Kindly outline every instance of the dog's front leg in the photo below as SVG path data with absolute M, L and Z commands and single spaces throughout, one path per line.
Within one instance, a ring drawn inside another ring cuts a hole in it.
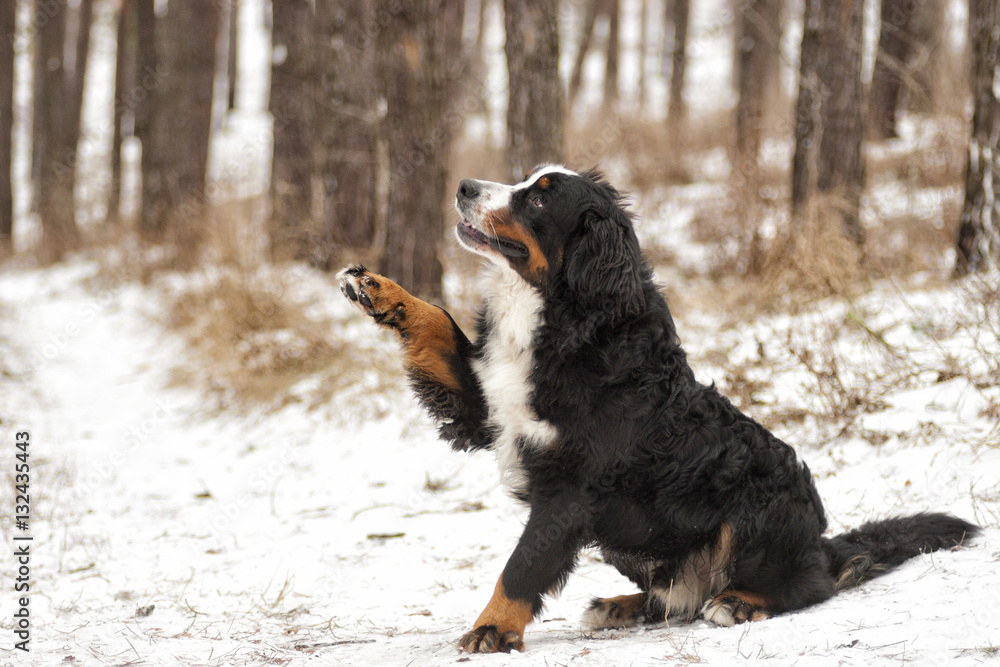
M 492 598 L 477 620 L 474 629 L 463 636 L 459 641 L 460 650 L 471 652 L 508 652 L 512 650 L 524 651 L 524 628 L 542 608 L 542 594 L 559 592 L 575 563 L 577 552 L 583 544 L 589 513 L 588 505 L 579 493 L 565 492 L 560 494 L 532 500 L 528 522 L 516 548 L 507 563 L 496 585 Z
M 492 433 L 486 425 L 487 410 L 481 388 L 470 366 L 471 343 L 451 317 L 445 310 L 418 299 L 389 279 L 366 270 L 363 266 L 355 265 L 338 272 L 342 292 L 360 310 L 381 327 L 393 330 L 398 334 L 404 348 L 404 364 L 411 386 L 421 403 L 437 421 L 440 435 L 458 449 L 487 447 Z

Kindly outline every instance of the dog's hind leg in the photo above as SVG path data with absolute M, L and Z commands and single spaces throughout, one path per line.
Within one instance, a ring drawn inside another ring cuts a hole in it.
M 361 312 L 370 317 L 381 327 L 393 330 L 398 334 L 404 350 L 404 364 L 411 386 L 421 403 L 437 421 L 440 435 L 458 449 L 479 448 L 489 446 L 491 431 L 486 425 L 487 409 L 481 388 L 470 366 L 471 343 L 451 317 L 445 310 L 416 298 L 391 280 L 355 265 L 338 272 L 341 291 Z
M 644 592 L 628 595 L 624 595 L 608 598 L 594 598 L 583 617 L 582 622 L 584 629 L 592 631 L 608 628 L 623 628 L 632 627 L 640 623 L 654 623 L 662 621 L 664 617 L 665 609 L 656 597 Z

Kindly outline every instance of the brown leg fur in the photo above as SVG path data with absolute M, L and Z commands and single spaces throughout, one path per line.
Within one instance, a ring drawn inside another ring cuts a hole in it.
M 474 629 L 463 636 L 459 641 L 459 649 L 468 652 L 490 653 L 497 652 L 524 651 L 523 635 L 525 626 L 531 621 L 533 614 L 529 603 L 508 598 L 505 591 L 502 574 L 497 582 L 493 596 L 487 606 L 476 621 Z
M 391 280 L 368 271 L 363 266 L 357 265 L 341 271 L 339 275 L 342 291 L 355 306 L 374 320 L 380 326 L 395 330 L 399 335 L 404 345 L 405 355 L 404 363 L 408 372 L 425 377 L 455 392 L 460 391 L 460 384 L 451 367 L 449 359 L 458 353 L 453 321 L 442 309 L 427 303 L 411 295 Z

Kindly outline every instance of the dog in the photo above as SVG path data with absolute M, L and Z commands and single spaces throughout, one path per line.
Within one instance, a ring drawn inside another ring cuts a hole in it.
M 790 447 L 735 407 L 713 387 L 695 381 L 666 302 L 655 285 L 621 195 L 596 172 L 579 173 L 558 165 L 541 165 L 515 185 L 468 179 L 460 182 L 455 204 L 462 219 L 454 231 L 461 246 L 488 259 L 474 341 L 469 339 L 445 310 L 417 299 L 391 280 L 355 264 L 337 274 L 343 294 L 376 324 L 399 334 L 410 387 L 438 425 L 440 437 L 459 450 L 493 450 L 506 487 L 530 509 L 524 532 L 497 581 L 489 603 L 457 647 L 466 652 L 524 651 L 524 628 L 541 610 L 544 596 L 561 590 L 582 547 L 597 545 L 605 560 L 636 584 L 640 592 L 592 601 L 583 618 L 587 629 L 629 627 L 641 622 L 707 620 L 725 627 L 811 606 L 921 553 L 957 545 L 978 531 L 975 525 L 947 514 L 931 513 L 871 522 L 838 537 L 824 537 L 828 521 L 808 468 Z

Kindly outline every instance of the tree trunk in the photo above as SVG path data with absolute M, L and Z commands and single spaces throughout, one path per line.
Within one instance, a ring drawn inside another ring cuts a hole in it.
M 444 231 L 445 172 L 450 129 L 443 121 L 447 94 L 445 33 L 448 23 L 442 0 L 401 5 L 393 0 L 378 0 L 375 15 L 389 15 L 394 17 L 376 36 L 377 74 L 387 106 L 382 131 L 388 152 L 389 178 L 386 239 L 381 262 L 381 270 L 416 294 L 428 298 L 440 298 L 442 270 L 438 254 Z
M 736 69 L 738 100 L 736 111 L 736 135 L 733 173 L 738 200 L 737 210 L 740 216 L 748 271 L 755 271 L 760 258 L 759 238 L 759 197 L 760 181 L 758 159 L 764 122 L 765 94 L 771 89 L 770 82 L 776 75 L 780 37 L 779 13 L 781 8 L 778 0 L 751 0 L 745 5 L 741 5 L 736 34 Z
M 602 103 L 602 113 L 607 115 L 613 112 L 619 98 L 618 85 L 619 61 L 620 5 L 619 0 L 608 0 L 609 30 L 606 54 L 606 63 L 604 83 L 604 93 Z
M 804 204 L 811 195 L 811 180 L 815 175 L 815 192 L 835 194 L 844 200 L 840 208 L 844 235 L 861 245 L 865 237 L 859 218 L 860 198 L 864 175 L 862 148 L 864 129 L 864 99 L 861 76 L 863 0 L 847 0 L 843 3 L 830 3 L 807 0 L 804 24 L 796 123 L 796 145 L 793 166 L 793 214 L 800 215 Z
M 844 199 L 842 217 L 844 234 L 861 246 L 864 242 L 864 232 L 860 222 L 860 199 L 864 177 L 862 146 L 865 128 L 864 119 L 865 100 L 861 74 L 863 35 L 864 0 L 845 0 L 845 3 L 822 3 L 823 17 L 820 62 L 824 64 L 821 80 L 825 85 L 820 109 L 823 128 L 819 148 L 817 179 L 817 192 L 840 194 Z
M 321 59 L 322 77 L 319 87 L 321 106 L 316 116 L 320 136 L 317 144 L 321 151 L 318 162 L 323 185 L 324 205 L 322 213 L 320 245 L 314 251 L 314 263 L 328 270 L 340 260 L 333 255 L 337 248 L 356 254 L 370 252 L 375 236 L 376 170 L 376 146 L 377 100 L 371 82 L 375 75 L 375 50 L 371 39 L 359 44 L 351 44 L 349 30 L 371 19 L 370 12 L 360 3 L 342 0 L 322 0 L 316 4 L 321 13 L 317 24 L 322 28 L 321 35 L 332 36 L 321 40 L 328 46 Z
M 73 83 L 66 61 L 66 24 L 68 11 L 64 6 L 49 14 L 44 6 L 37 5 L 35 19 L 38 57 L 35 74 L 39 83 L 36 87 L 35 109 L 37 126 L 33 136 L 36 142 L 38 210 L 42 228 L 41 260 L 46 263 L 59 261 L 65 253 L 77 247 L 80 240 L 74 212 L 74 174 L 76 163 L 76 144 L 71 140 L 78 135 L 79 118 L 73 119 L 68 111 L 78 107 L 72 99 Z M 73 129 L 74 120 L 78 128 Z
M 815 136 L 820 125 L 820 104 L 822 99 L 819 78 L 820 7 L 820 0 L 805 0 L 802 41 L 800 51 L 800 66 L 798 90 L 795 113 L 794 137 L 795 141 L 792 170 L 791 205 L 793 219 L 800 219 L 810 193 L 814 190 L 817 169 Z
M 507 117 L 507 162 L 510 172 L 515 179 L 520 180 L 524 173 L 540 163 L 563 161 L 563 135 L 562 90 L 558 70 L 559 44 L 556 0 L 504 0 L 506 39 L 505 48 L 509 77 L 509 95 Z
M 672 144 L 678 143 L 682 134 L 687 115 L 687 111 L 683 96 L 685 78 L 687 41 L 690 10 L 689 0 L 672 0 L 668 5 L 668 23 L 667 34 L 673 36 L 671 52 L 671 71 L 669 85 L 668 112 L 667 116 L 668 134 Z
M 1000 78 L 1000 4 L 996 0 L 970 0 L 970 18 L 971 48 L 973 59 L 973 90 L 974 106 L 966 174 L 966 191 L 958 235 L 956 273 L 960 275 L 1000 267 L 1000 170 L 997 165 L 1000 154 L 1000 96 L 997 84 Z
M 916 4 L 909 0 L 882 0 L 879 45 L 871 83 L 871 98 L 869 102 L 869 115 L 870 135 L 877 140 L 896 137 L 896 118 L 903 78 L 908 69 L 907 63 L 915 37 L 911 28 L 915 15 Z
M 136 99 L 140 93 L 137 75 L 138 24 L 136 4 L 135 0 L 123 0 L 117 19 L 117 44 L 115 74 L 115 89 L 113 115 L 113 130 L 111 156 L 111 166 L 108 208 L 108 222 L 114 224 L 118 223 L 120 215 L 122 174 L 121 169 L 121 154 L 125 123 L 131 119 L 134 133 Z
M 648 94 L 647 89 L 647 69 L 646 65 L 647 53 L 649 49 L 648 42 L 650 0 L 641 0 L 640 11 L 640 27 L 639 56 L 638 104 L 640 111 L 644 111 L 646 107 Z
M 90 47 L 90 32 L 93 15 L 93 0 L 81 0 L 77 10 L 70 15 L 74 18 L 72 34 L 67 33 L 67 39 L 72 38 L 74 56 L 72 67 L 67 69 L 67 82 L 70 87 L 69 98 L 70 105 L 66 108 L 68 133 L 67 146 L 72 145 L 75 150 L 80 138 L 83 100 L 85 80 Z
M 216 58 L 216 42 L 220 25 L 220 14 L 214 3 L 191 2 L 187 3 L 172 2 L 156 36 L 164 39 L 157 43 L 160 79 L 153 96 L 156 103 L 152 119 L 150 143 L 143 146 L 143 201 L 140 231 L 146 241 L 175 240 L 178 248 L 193 251 L 199 245 L 207 203 L 206 180 Z
M 571 72 L 568 90 L 569 105 L 572 109 L 575 104 L 582 81 L 582 69 L 584 60 L 590 48 L 596 21 L 602 0 L 590 0 L 587 7 L 577 52 Z
M 272 210 L 270 228 L 270 242 L 272 259 L 307 259 L 317 236 L 313 207 L 314 148 L 312 135 L 316 120 L 315 86 L 319 78 L 317 56 L 313 47 L 313 13 L 310 0 L 286 0 L 273 5 L 273 23 L 272 38 L 275 52 L 272 62 L 269 109 L 273 119 L 273 155 L 270 192 Z
M 156 20 L 154 8 L 155 0 L 134 0 L 136 17 L 136 73 L 135 77 L 136 91 L 134 109 L 134 134 L 140 141 L 144 150 L 151 145 L 152 123 L 158 97 L 157 90 L 161 81 L 161 74 L 156 49 Z
M 230 0 L 228 8 L 227 47 L 227 110 L 233 111 L 236 107 L 236 84 L 238 73 L 238 40 L 239 0 Z
M 13 218 L 12 159 L 13 101 L 16 22 L 16 3 L 9 0 L 0 4 L 0 35 L 8 37 L 0 40 L 0 259 L 13 252 Z

